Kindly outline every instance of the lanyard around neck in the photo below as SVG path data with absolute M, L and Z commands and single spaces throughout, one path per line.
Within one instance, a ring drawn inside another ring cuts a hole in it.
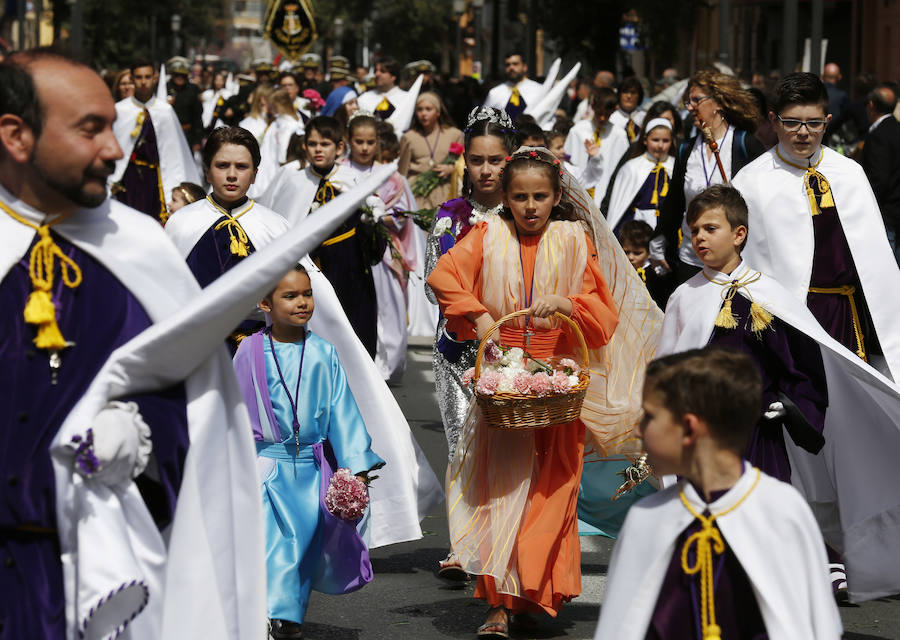
M 305 353 L 306 339 L 306 335 L 304 335 L 297 381 L 293 397 L 288 388 L 278 360 L 270 328 L 267 334 L 273 358 L 281 385 L 285 392 L 292 410 L 292 426 L 295 439 L 297 455 L 299 456 L 299 431 L 300 427 L 298 414 L 299 394 L 299 390 Z

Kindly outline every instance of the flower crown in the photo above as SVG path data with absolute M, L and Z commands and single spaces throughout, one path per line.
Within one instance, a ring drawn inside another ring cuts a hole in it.
M 504 133 L 515 133 L 515 128 L 511 119 L 505 110 L 489 107 L 474 107 L 468 117 L 465 132 L 468 133 L 475 125 L 478 121 L 487 120 L 502 127 Z
M 561 161 L 544 148 L 538 148 L 524 147 L 504 159 L 506 164 L 500 172 L 501 178 L 505 169 L 513 160 L 522 159 L 535 160 L 550 166 L 562 176 L 564 175 L 564 171 Z

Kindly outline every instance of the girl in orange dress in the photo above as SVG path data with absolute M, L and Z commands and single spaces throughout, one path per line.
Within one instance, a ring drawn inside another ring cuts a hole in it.
M 613 270 L 620 282 L 615 297 L 604 277 L 604 267 L 598 258 L 591 218 L 576 215 L 571 198 L 562 203 L 561 179 L 570 178 L 546 150 L 524 149 L 511 156 L 502 174 L 504 211 L 500 216 L 478 224 L 438 262 L 428 281 L 452 330 L 462 339 L 482 338 L 496 319 L 515 310 L 530 309 L 531 315 L 500 327 L 499 343 L 522 348 L 538 359 L 576 353 L 577 338 L 550 318 L 556 311 L 570 317 L 580 328 L 591 351 L 592 372 L 597 375 L 593 361 L 608 359 L 602 350 L 616 332 L 619 306 L 626 301 L 631 324 L 639 284 L 630 278 L 611 244 Z M 480 638 L 508 638 L 509 615 L 541 611 L 555 617 L 562 605 L 580 593 L 580 549 L 577 530 L 576 504 L 585 451 L 586 432 L 583 420 L 541 429 L 501 430 L 483 425 L 476 405 L 472 405 L 450 468 L 447 499 L 452 545 L 466 571 L 478 575 L 475 596 L 492 606 L 485 623 L 477 630 Z M 611 381 L 607 364 L 597 363 L 605 379 L 598 382 L 605 399 Z M 592 449 L 619 436 L 608 433 L 602 438 L 592 438 Z M 604 260 L 610 235 L 604 226 Z M 607 425 L 625 423 L 618 418 L 606 421 Z

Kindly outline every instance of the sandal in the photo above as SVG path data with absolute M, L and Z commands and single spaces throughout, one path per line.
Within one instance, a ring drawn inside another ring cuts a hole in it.
M 438 575 L 440 578 L 456 582 L 465 582 L 469 580 L 468 574 L 462 567 L 455 555 L 451 552 L 444 560 L 439 562 L 439 568 Z
M 507 622 L 501 622 L 497 621 L 483 623 L 477 630 L 477 638 L 482 640 L 489 639 L 496 639 L 505 640 L 509 638 L 509 612 L 503 607 L 494 607 L 489 611 L 489 615 L 494 611 L 499 609 L 505 612 L 507 618 Z

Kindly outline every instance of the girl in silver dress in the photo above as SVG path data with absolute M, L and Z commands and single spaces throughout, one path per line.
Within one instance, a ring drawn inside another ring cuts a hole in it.
M 506 163 L 506 159 L 518 146 L 515 129 L 506 111 L 494 108 L 474 108 L 469 116 L 465 132 L 465 152 L 464 197 L 445 202 L 438 211 L 426 242 L 425 279 L 431 272 L 441 255 L 446 252 L 477 223 L 499 213 L 502 209 L 500 181 L 500 171 Z M 473 365 L 478 345 L 478 341 L 457 341 L 456 336 L 445 329 L 446 321 L 442 316 L 438 322 L 433 352 L 433 367 L 437 395 L 444 429 L 448 444 L 448 459 L 452 460 L 472 394 L 471 389 L 462 384 L 462 374 Z M 467 576 L 452 552 L 440 564 L 439 576 L 453 580 L 466 580 Z M 430 301 L 437 304 L 435 297 L 426 284 L 426 294 Z

